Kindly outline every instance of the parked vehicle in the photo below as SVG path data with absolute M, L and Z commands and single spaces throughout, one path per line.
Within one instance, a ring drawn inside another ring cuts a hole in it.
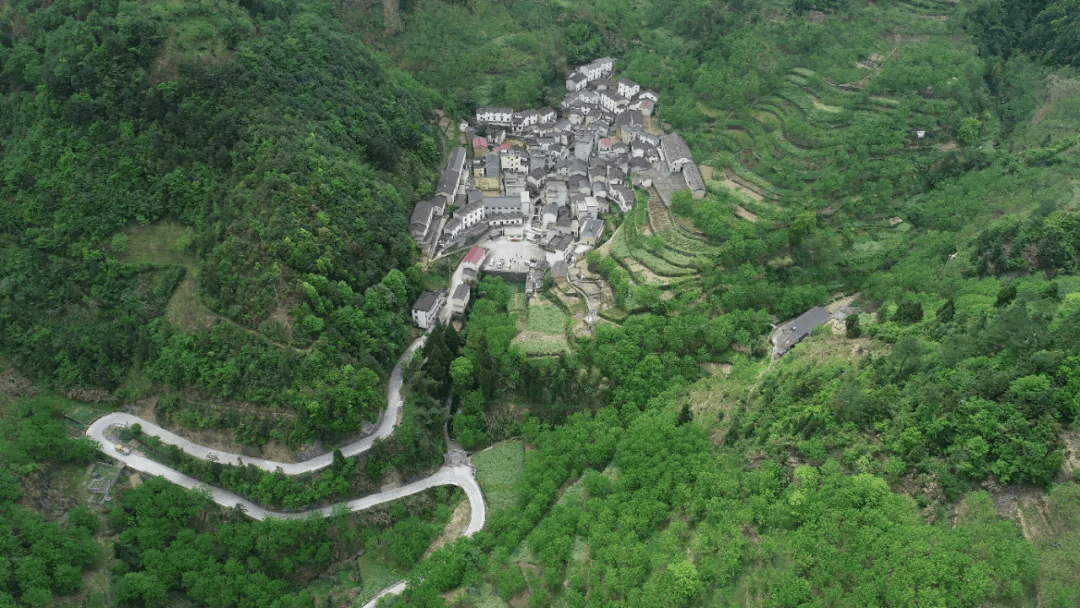
M 117 444 L 113 447 L 116 451 L 124 455 L 130 454 L 131 450 L 123 445 L 121 444 Z

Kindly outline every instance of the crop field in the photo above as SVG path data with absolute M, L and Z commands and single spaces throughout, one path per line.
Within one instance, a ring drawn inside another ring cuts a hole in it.
M 528 310 L 528 320 L 526 330 L 558 335 L 563 335 L 567 318 L 565 314 L 556 305 L 544 303 L 531 305 Z
M 475 467 L 477 479 L 484 493 L 485 499 L 492 512 L 515 507 L 517 498 L 516 489 L 523 473 L 525 452 L 523 440 L 508 440 L 472 456 L 472 462 Z

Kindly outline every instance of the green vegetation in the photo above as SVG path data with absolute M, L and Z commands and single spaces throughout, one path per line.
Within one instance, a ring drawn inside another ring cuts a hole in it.
M 567 319 L 566 315 L 556 306 L 548 305 L 533 305 L 528 310 L 527 330 L 551 334 L 564 334 Z
M 0 510 L 0 540 L 6 548 L 3 559 L 5 576 L 0 581 L 0 601 L 13 605 L 44 607 L 53 605 L 53 597 L 68 595 L 82 590 L 84 573 L 100 565 L 103 551 L 93 538 L 101 526 L 100 517 L 83 505 L 72 507 L 62 520 L 48 520 L 40 513 L 28 506 L 41 500 L 41 487 L 48 488 L 53 482 L 52 473 L 59 464 L 70 463 L 84 469 L 97 453 L 97 445 L 88 439 L 70 440 L 58 411 L 47 397 L 14 399 L 0 394 Z
M 0 344 L 19 370 L 38 382 L 119 407 L 153 396 L 163 424 L 231 430 L 244 445 L 336 443 L 384 407 L 384 378 L 411 338 L 406 309 L 421 288 L 441 288 L 457 257 L 421 267 L 406 232 L 410 204 L 430 192 L 443 151 L 431 106 L 457 120 L 481 105 L 554 106 L 562 95 L 564 68 L 607 54 L 618 58 L 618 72 L 661 94 L 655 121 L 683 134 L 709 179 L 702 201 L 677 192 L 669 207 L 644 190 L 610 242 L 586 261 L 610 286 L 616 304 L 587 336 L 570 333 L 565 304 L 525 307 L 521 289 L 484 277 L 461 330 L 439 326 L 404 371 L 404 415 L 393 436 L 365 455 L 304 479 L 194 461 L 147 441 L 147 449 L 172 466 L 271 505 L 298 509 L 369 491 L 387 475 L 420 476 L 441 464 L 443 424 L 470 451 L 491 510 L 484 530 L 421 559 L 455 501 L 442 489 L 363 515 L 262 523 L 208 506 L 206 497 L 153 479 L 118 493 L 104 528 L 85 509 L 44 509 L 28 498 L 38 475 L 85 466 L 96 450 L 70 438 L 94 413 L 65 404 L 67 424 L 49 397 L 16 400 L 4 412 L 2 480 L 8 552 L 0 560 L 0 604 L 43 606 L 102 575 L 114 605 L 321 606 L 367 597 L 401 573 L 411 587 L 388 605 L 671 606 L 1073 606 L 1080 597 L 1076 559 L 1077 427 L 1080 423 L 1080 223 L 1077 204 L 1080 9 L 1074 0 L 726 1 L 444 0 L 333 2 L 26 2 L 0 7 L 0 192 Z M 768 338 L 775 324 L 830 302 L 854 308 L 846 323 L 820 327 L 776 362 Z M 315 577 L 364 549 L 360 580 L 342 574 L 329 590 Z M 90 549 L 94 535 L 112 539 L 112 551 Z
M 511 508 L 517 504 L 516 488 L 521 479 L 525 455 L 524 443 L 519 440 L 511 440 L 494 445 L 488 449 L 473 456 L 472 461 L 476 469 L 477 479 L 481 486 L 490 509 L 494 511 Z
M 4 278 L 0 336 L 22 371 L 64 387 L 116 390 L 135 372 L 179 392 L 183 402 L 246 402 L 294 413 L 283 423 L 248 407 L 242 422 L 263 432 L 237 437 L 246 444 L 266 442 L 271 428 L 293 445 L 352 432 L 381 409 L 380 379 L 409 340 L 404 311 L 421 286 L 405 231 L 409 203 L 430 188 L 441 152 L 425 89 L 369 52 L 314 5 L 291 3 L 282 12 L 257 5 L 111 2 L 84 4 L 15 2 L 2 7 L 3 21 L 22 24 L 5 34 L 0 90 L 6 96 L 0 123 L 6 208 L 1 216 L 0 273 Z

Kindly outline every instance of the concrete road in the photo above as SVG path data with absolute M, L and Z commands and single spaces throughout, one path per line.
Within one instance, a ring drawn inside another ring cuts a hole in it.
M 274 471 L 279 468 L 288 476 L 317 471 L 332 464 L 333 454 L 329 453 L 300 463 L 281 463 L 208 449 L 131 414 L 112 413 L 99 418 L 87 428 L 86 435 L 97 441 L 104 453 L 143 473 L 160 476 L 184 488 L 207 490 L 215 503 L 228 508 L 239 506 L 252 518 L 261 520 L 268 517 L 287 518 L 304 518 L 317 512 L 328 517 L 336 506 L 293 513 L 272 512 L 224 489 L 208 485 L 137 453 L 122 454 L 116 451 L 105 433 L 112 427 L 118 428 L 137 423 L 141 425 L 144 433 L 159 437 L 163 443 L 179 446 L 184 452 L 195 457 L 231 464 L 254 464 L 265 471 Z M 470 536 L 483 528 L 486 517 L 486 507 L 471 465 L 445 466 L 431 476 L 394 489 L 355 499 L 344 503 L 351 511 L 360 511 L 441 485 L 452 485 L 462 488 L 470 503 L 471 517 L 463 535 Z M 408 347 L 392 371 L 387 392 L 388 406 L 381 416 L 375 433 L 341 448 L 343 455 L 349 457 L 368 451 L 376 439 L 388 437 L 392 433 L 402 406 L 400 391 L 402 380 L 401 367 L 427 339 L 426 333 Z M 379 593 L 367 606 L 372 606 L 383 595 L 400 593 L 407 587 L 404 580 Z
M 394 585 L 385 589 L 377 594 L 377 595 L 368 602 L 364 604 L 362 608 L 374 608 L 379 600 L 386 595 L 394 594 L 395 595 L 401 594 L 405 589 L 407 585 L 407 581 L 400 581 Z
M 294 513 L 285 513 L 270 511 L 227 490 L 206 484 L 135 452 L 125 455 L 115 451 L 104 434 L 109 425 L 99 426 L 96 422 L 87 432 L 88 436 L 98 441 L 105 453 L 140 472 L 163 477 L 173 483 L 189 489 L 203 489 L 209 492 L 214 502 L 227 508 L 241 506 L 250 517 L 261 520 L 268 517 L 287 518 L 304 518 L 316 512 L 328 517 L 333 511 L 334 506 Z M 441 485 L 454 485 L 462 488 L 470 502 L 471 519 L 463 535 L 470 536 L 483 527 L 486 513 L 481 490 L 474 477 L 471 466 L 444 467 L 431 476 L 403 486 L 343 503 L 353 511 L 360 511 Z M 134 421 L 149 424 L 136 417 Z M 162 442 L 172 443 L 163 437 Z
M 205 460 L 212 454 L 217 461 L 226 464 L 252 464 L 266 471 L 274 471 L 280 467 L 285 474 L 290 476 L 319 470 L 331 466 L 333 459 L 332 452 L 298 463 L 282 463 L 210 449 L 195 443 L 131 414 L 118 412 L 105 415 L 90 425 L 85 434 L 97 438 L 105 427 L 116 425 L 141 424 L 144 433 L 158 437 L 165 443 L 179 446 L 187 454 Z M 402 382 L 402 365 L 426 342 L 426 333 L 410 345 L 392 370 L 387 391 L 387 408 L 380 416 L 376 432 L 369 436 L 341 447 L 342 454 L 347 458 L 369 451 L 375 440 L 391 436 L 402 406 L 400 390 Z M 123 459 L 109 445 L 103 444 L 108 455 Z

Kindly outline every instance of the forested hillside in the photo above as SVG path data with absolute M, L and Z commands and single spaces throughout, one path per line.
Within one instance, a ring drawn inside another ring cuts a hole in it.
M 1053 606 L 1080 606 L 1080 138 L 1080 4 L 1075 0 L 741 0 L 719 1 L 529 0 L 21 1 L 0 5 L 0 310 L 1 518 L 0 606 L 355 606 L 408 573 L 409 589 L 381 606 Z M 595 328 L 584 323 L 588 307 L 567 283 L 556 282 L 526 307 L 521 286 L 485 277 L 460 329 L 437 328 L 405 371 L 405 411 L 394 435 L 366 456 L 299 478 L 190 458 L 147 441 L 146 452 L 187 474 L 274 507 L 298 508 L 341 500 L 441 464 L 445 399 L 454 395 L 450 433 L 471 452 L 490 512 L 484 531 L 426 554 L 454 499 L 439 490 L 367 515 L 285 523 L 254 523 L 158 480 L 120 482 L 113 506 L 87 510 L 78 482 L 94 452 L 70 427 L 83 413 L 130 407 L 182 432 L 213 431 L 249 448 L 337 444 L 385 407 L 384 378 L 411 337 L 406 310 L 421 288 L 441 288 L 449 266 L 421 267 L 406 226 L 411 205 L 430 192 L 447 143 L 434 120 L 436 107 L 458 120 L 484 105 L 556 106 L 567 68 L 606 54 L 617 58 L 616 72 L 660 93 L 656 126 L 684 135 L 708 184 L 704 201 L 677 194 L 669 208 L 644 189 L 630 213 L 610 215 L 606 241 L 575 268 L 610 287 Z M 816 305 L 844 313 L 774 361 L 769 336 L 775 326 Z M 549 336 L 555 355 L 524 348 L 537 335 Z M 98 405 L 82 407 L 50 390 Z
M 409 339 L 402 312 L 417 290 L 410 240 L 405 236 L 410 203 L 429 189 L 442 153 L 442 138 L 432 120 L 431 93 L 366 50 L 314 5 L 217 2 L 27 2 L 4 4 L 0 118 L 3 176 L 0 337 L 23 371 L 65 389 L 103 389 L 117 401 L 140 397 L 147 380 L 181 391 L 165 400 L 185 409 L 204 403 L 247 402 L 249 432 L 237 438 L 257 446 L 274 434 L 294 444 L 354 430 L 376 416 L 382 402 L 380 380 Z M 228 406 L 202 411 L 203 424 L 236 426 L 240 421 Z

